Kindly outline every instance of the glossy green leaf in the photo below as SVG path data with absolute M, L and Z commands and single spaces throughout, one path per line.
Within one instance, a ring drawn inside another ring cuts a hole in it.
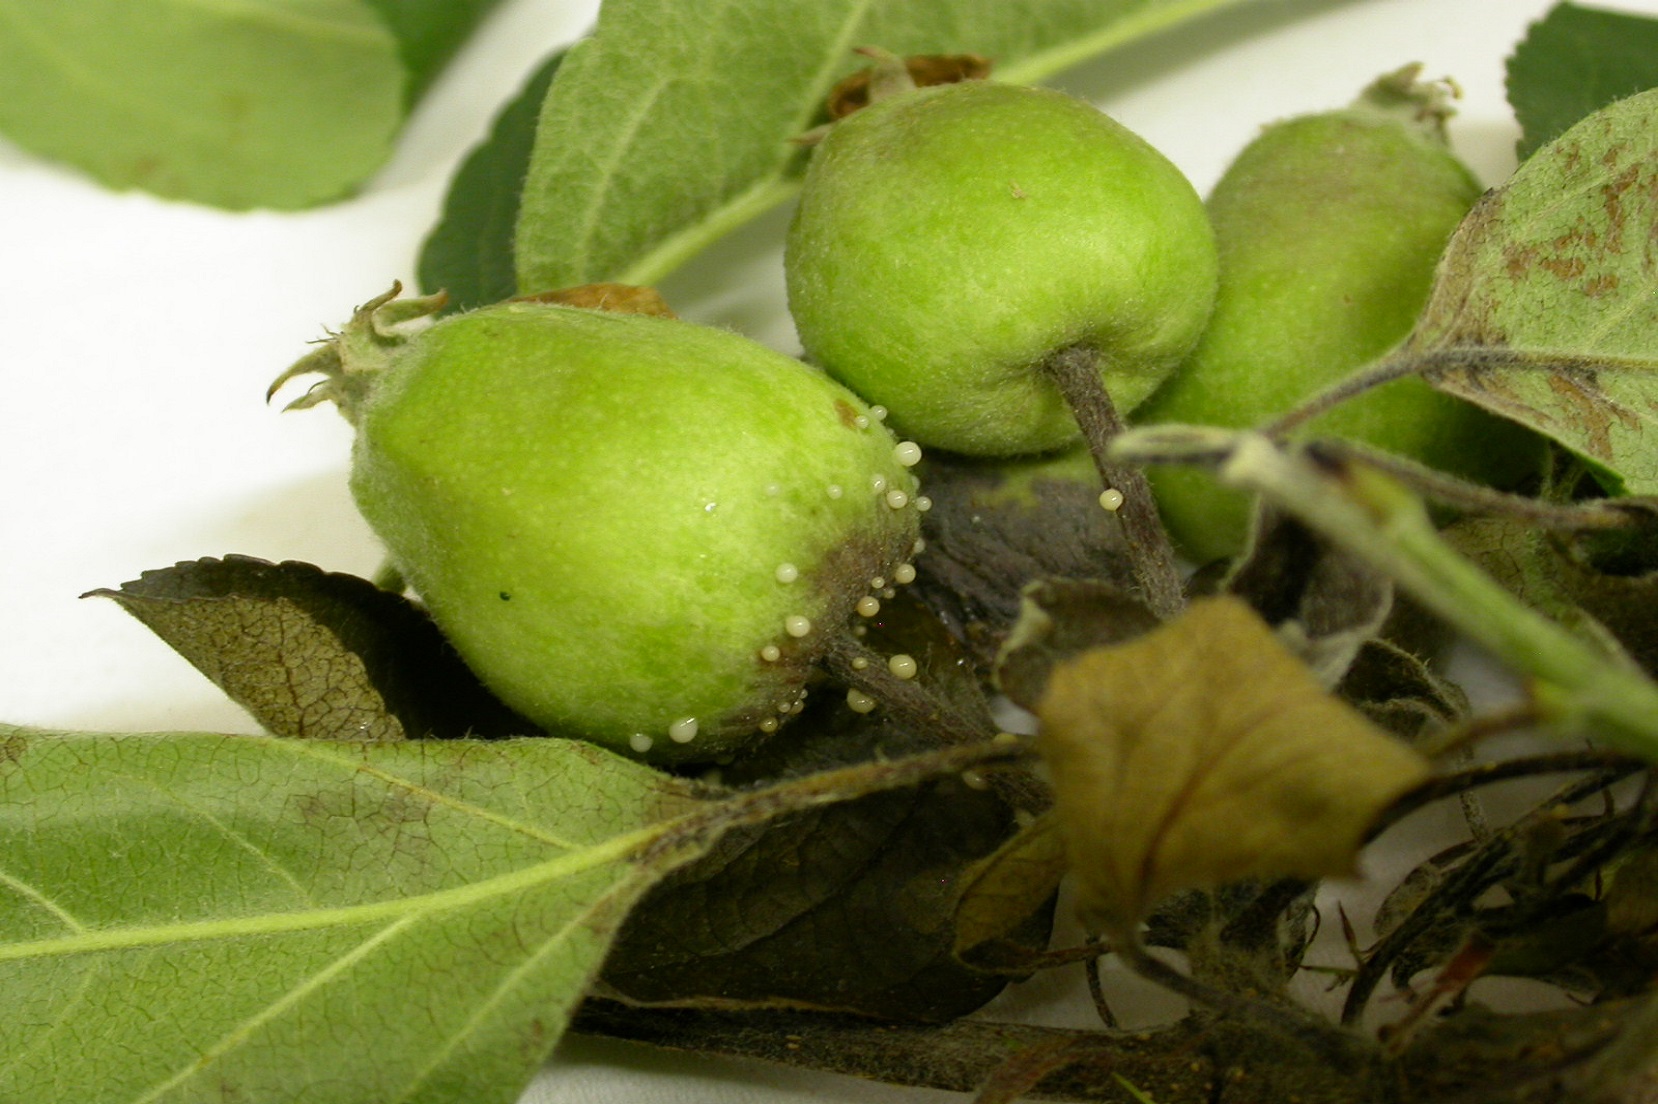
M 346 196 L 385 161 L 411 101 L 495 0 L 392 3 L 388 0 L 248 0 L 234 4 L 204 4 L 182 0 L 75 0 L 0 0 L 0 133 L 33 152 L 72 164 L 111 188 L 132 188 L 228 208 L 300 208 Z
M 1594 463 L 1608 487 L 1637 495 L 1658 491 L 1658 451 L 1650 446 L 1658 425 L 1658 94 L 1657 90 L 1630 97 L 1585 119 L 1527 160 L 1505 186 L 1487 194 L 1456 232 L 1442 260 L 1431 299 L 1416 330 L 1399 355 L 1415 360 L 1434 385 L 1544 433 Z
M 1658 85 L 1658 18 L 1559 2 L 1538 22 L 1531 26 L 1507 63 L 1507 93 L 1523 132 L 1517 151 L 1522 160 L 1589 114 L 1617 100 Z
M 685 787 L 647 769 L 581 744 L 552 740 L 346 744 L 199 734 L 115 736 L 50 734 L 0 727 L 0 1033 L 0 1100 L 160 1102 L 235 1100 L 361 1104 L 365 1101 L 511 1102 L 548 1053 L 632 903 L 661 874 L 699 851 L 696 837 L 674 838 L 673 819 L 698 805 Z
M 651 285 L 718 236 L 791 196 L 806 153 L 791 140 L 821 120 L 821 105 L 834 82 L 862 64 L 852 48 L 875 44 L 901 54 L 974 52 L 994 58 L 999 79 L 1024 83 L 1208 11 L 1260 0 L 827 0 L 805 5 L 789 0 L 710 0 L 690 6 L 669 0 L 607 0 L 593 36 L 572 49 L 542 109 L 522 202 L 515 244 L 519 290 L 527 293 L 605 280 Z

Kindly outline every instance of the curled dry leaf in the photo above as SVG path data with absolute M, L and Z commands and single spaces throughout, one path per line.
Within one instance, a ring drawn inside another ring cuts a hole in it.
M 234 554 L 222 559 L 205 558 L 147 572 L 115 589 L 97 589 L 86 595 L 113 599 L 203 673 L 274 735 L 307 739 L 386 741 L 428 737 L 535 735 L 540 730 L 496 700 L 468 670 L 423 611 L 401 596 L 382 590 L 366 580 L 291 561 L 278 564 Z
M 971 866 L 962 876 L 954 919 L 956 954 L 972 959 L 970 952 L 984 944 L 1016 938 L 1029 924 L 1029 919 L 1058 891 L 1066 866 L 1064 843 L 1057 815 L 1051 810 L 1034 819 L 1000 847 Z
M 1041 723 L 1040 746 L 1051 771 L 1061 823 L 1085 921 L 1118 938 L 1129 937 L 1152 905 L 1173 892 L 1251 878 L 1337 875 L 1351 872 L 1362 840 L 1380 811 L 1427 775 L 1426 762 L 1327 691 L 1248 606 L 1233 597 L 1196 601 L 1182 617 L 1132 643 L 1091 651 L 1055 668 L 1037 712 Z

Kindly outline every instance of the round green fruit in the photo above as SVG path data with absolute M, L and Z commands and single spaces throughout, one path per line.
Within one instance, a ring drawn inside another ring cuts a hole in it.
M 1295 118 L 1266 128 L 1233 162 L 1206 201 L 1220 251 L 1220 287 L 1210 325 L 1188 361 L 1134 416 L 1138 424 L 1183 423 L 1245 428 L 1270 420 L 1379 357 L 1407 336 L 1427 298 L 1437 261 L 1449 237 L 1481 193 L 1481 187 L 1445 142 L 1443 90 L 1416 82 L 1413 66 L 1376 81 L 1351 108 Z M 1345 438 L 1371 445 L 1451 473 L 1489 483 L 1510 482 L 1536 465 L 1539 441 L 1522 428 L 1436 390 L 1418 378 L 1407 377 L 1346 402 L 1302 426 L 1297 436 Z M 1183 553 L 1200 563 L 1236 554 L 1245 543 L 1253 503 L 1247 495 L 1221 484 L 1204 468 L 1154 467 L 1149 474 L 1164 522 Z
M 1216 277 L 1214 242 L 1200 199 L 1178 169 L 1150 145 L 1091 105 L 1055 91 L 981 80 L 908 91 L 874 104 L 834 124 L 812 157 L 785 247 L 789 307 L 808 357 L 855 391 L 891 410 L 894 427 L 925 445 L 973 455 L 1016 455 L 1057 449 L 1078 441 L 1079 429 L 1066 403 L 1041 366 L 1060 351 L 1082 348 L 1097 354 L 1103 381 L 1119 412 L 1135 407 L 1193 346 L 1209 316 Z
M 815 369 L 729 332 L 674 320 L 517 301 L 455 315 L 408 336 L 395 323 L 404 303 L 370 303 L 326 350 L 295 367 L 331 375 L 305 402 L 334 398 L 358 427 L 350 485 L 361 511 L 458 653 L 504 702 L 555 734 L 583 737 L 657 762 L 706 761 L 727 755 L 797 712 L 811 668 L 877 579 L 889 579 L 913 552 L 918 535 L 912 444 L 899 444 L 862 401 Z

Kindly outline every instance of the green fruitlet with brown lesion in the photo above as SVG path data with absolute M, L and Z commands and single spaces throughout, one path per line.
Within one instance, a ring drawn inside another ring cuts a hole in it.
M 333 399 L 357 427 L 350 484 L 357 503 L 399 569 L 463 659 L 510 706 L 555 734 L 585 738 L 659 762 L 706 761 L 729 754 L 797 713 L 814 664 L 846 625 L 874 579 L 899 577 L 918 540 L 914 444 L 898 442 L 864 402 L 817 370 L 732 333 L 661 317 L 617 314 L 539 302 L 510 302 L 448 317 L 413 333 L 402 322 L 439 302 L 383 298 L 360 309 L 342 333 L 283 377 L 319 370 L 327 376 L 300 404 Z
M 974 455 L 1026 454 L 1062 448 L 1079 439 L 1076 417 L 1042 366 L 1068 349 L 1093 354 L 1111 400 L 1124 412 L 1143 400 L 1195 343 L 1209 315 L 1216 278 L 1214 242 L 1200 199 L 1177 168 L 1142 139 L 1088 103 L 1051 90 L 974 80 L 899 92 L 835 123 L 814 152 L 785 247 L 789 307 L 808 357 L 858 393 L 889 408 L 895 428 L 928 446 Z
M 1232 163 L 1206 202 L 1220 250 L 1220 287 L 1211 323 L 1191 357 L 1135 415 L 1137 424 L 1191 423 L 1237 427 L 1254 426 L 1284 412 L 1380 356 L 1406 337 L 1427 298 L 1438 258 L 1450 236 L 1482 192 L 1481 186 L 1448 147 L 1443 122 L 1449 113 L 1444 86 L 1417 81 L 1413 65 L 1377 80 L 1347 109 L 1293 118 L 1266 128 Z M 1422 379 L 1406 377 L 1345 402 L 1305 424 L 1299 435 L 1357 440 L 1466 478 L 1501 484 L 1536 468 L 1539 440 L 1520 428 L 1433 388 Z M 1206 469 L 1171 466 L 1150 471 L 1163 521 L 1187 556 L 1201 562 L 1236 554 L 1245 542 L 1251 507 L 1247 495 L 1223 485 Z

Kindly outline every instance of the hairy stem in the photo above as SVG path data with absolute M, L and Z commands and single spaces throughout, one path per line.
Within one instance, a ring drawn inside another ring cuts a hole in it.
M 1623 368 L 1647 371 L 1647 362 L 1633 358 L 1586 354 L 1567 350 L 1519 349 L 1490 345 L 1453 345 L 1429 349 L 1412 348 L 1407 344 L 1364 366 L 1262 426 L 1258 431 L 1276 440 L 1347 400 L 1398 379 L 1419 375 L 1431 381 L 1434 376 L 1459 370 L 1475 373 L 1522 371 L 1584 372 Z
M 1053 382 L 1073 412 L 1106 489 L 1119 491 L 1123 500 L 1115 511 L 1123 526 L 1132 571 L 1148 607 L 1162 619 L 1171 619 L 1184 607 L 1181 575 L 1170 539 L 1161 522 L 1149 483 L 1140 469 L 1122 464 L 1110 456 L 1110 445 L 1125 428 L 1100 376 L 1101 353 L 1093 347 L 1078 345 L 1059 350 L 1042 362 L 1041 368 Z

